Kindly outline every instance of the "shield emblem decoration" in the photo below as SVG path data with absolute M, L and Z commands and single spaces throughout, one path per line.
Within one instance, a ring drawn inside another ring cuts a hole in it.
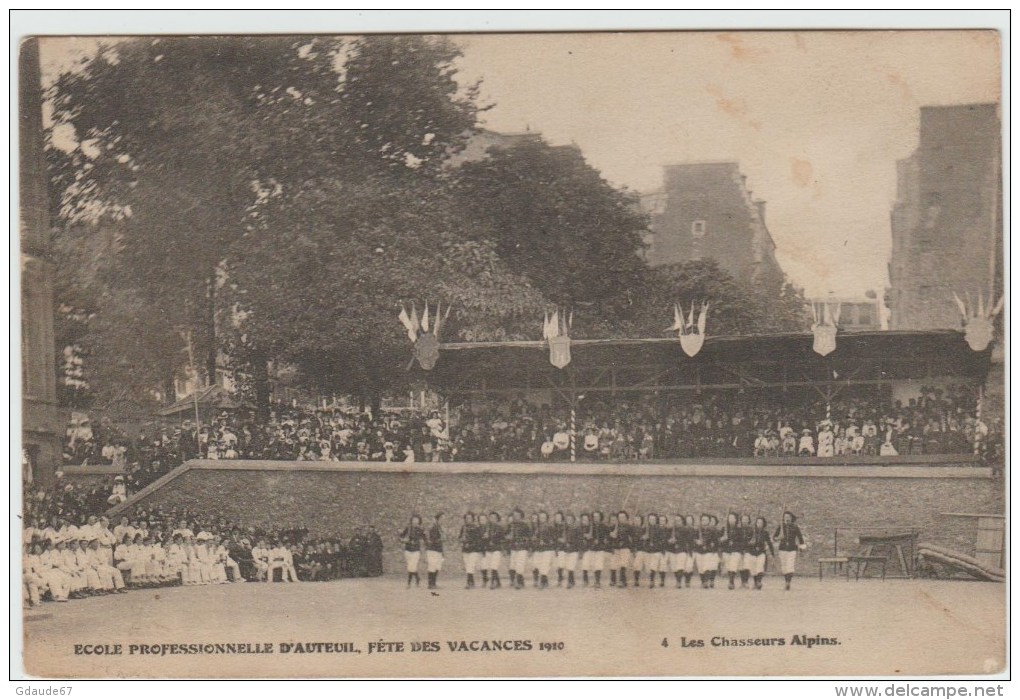
M 985 350 L 991 342 L 993 335 L 993 325 L 991 319 L 977 316 L 968 319 L 965 329 L 965 339 L 972 350 L 979 352 Z
M 421 333 L 415 343 L 413 353 L 423 370 L 431 370 L 435 365 L 439 356 L 439 344 L 434 334 L 430 332 Z
M 550 352 L 550 363 L 558 369 L 562 369 L 570 363 L 571 359 L 570 344 L 570 336 L 562 335 L 560 336 L 552 337 L 548 339 Z
M 836 347 L 836 334 L 837 330 L 836 326 L 827 324 L 815 324 L 812 328 L 814 335 L 814 339 L 813 348 L 815 352 L 824 357 L 834 351 Z
M 683 350 L 688 356 L 693 357 L 700 351 L 704 343 L 705 336 L 699 333 L 697 334 L 692 333 L 680 335 L 680 343 Z

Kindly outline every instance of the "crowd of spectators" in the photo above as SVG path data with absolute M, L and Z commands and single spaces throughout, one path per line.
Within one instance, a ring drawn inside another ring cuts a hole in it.
M 452 427 L 440 412 L 413 413 L 283 409 L 258 422 L 252 414 L 222 413 L 205 425 L 160 426 L 129 440 L 107 422 L 95 427 L 80 416 L 67 432 L 66 464 L 104 464 L 113 467 L 108 475 L 83 485 L 58 473 L 56 483 L 42 490 L 26 483 L 24 562 L 25 594 L 33 605 L 45 596 L 57 600 L 124 590 L 131 587 L 258 581 L 324 580 L 381 574 L 381 540 L 373 528 L 361 528 L 349 538 L 310 533 L 301 527 L 264 531 L 210 515 L 139 508 L 113 526 L 100 514 L 190 458 L 373 461 L 549 461 L 570 459 L 623 461 L 676 458 L 806 456 L 833 458 L 849 455 L 958 454 L 978 453 L 995 468 L 1005 453 L 1002 421 L 989 425 L 979 418 L 973 387 L 923 387 L 917 396 L 905 401 L 894 400 L 886 388 L 850 387 L 828 401 L 807 389 L 786 393 L 752 390 L 683 395 L 628 395 L 584 398 L 577 406 L 572 429 L 569 410 L 561 406 L 535 405 L 522 396 L 509 400 L 477 402 L 453 408 Z
M 842 392 L 828 402 L 809 387 L 795 393 L 755 390 L 665 396 L 645 394 L 588 397 L 578 403 L 572 442 L 570 412 L 564 406 L 536 405 L 520 397 L 511 400 L 476 402 L 454 408 L 450 422 L 438 411 L 413 413 L 286 409 L 272 412 L 264 422 L 247 413 L 223 413 L 199 428 L 190 420 L 127 440 L 112 430 L 105 430 L 106 439 L 79 424 L 65 451 L 65 464 L 121 464 L 125 491 L 131 494 L 190 458 L 229 459 L 405 462 L 431 461 L 540 461 L 569 459 L 572 449 L 578 459 L 623 461 L 710 457 L 965 454 L 977 451 L 991 457 L 1001 453 L 1002 425 L 977 418 L 973 387 L 953 386 L 942 388 L 923 387 L 919 395 L 906 401 L 893 400 L 887 389 L 859 387 Z M 95 461 L 78 462 L 79 454 L 100 455 Z M 117 495 L 118 484 L 112 484 L 107 494 Z
M 574 451 L 578 459 L 624 461 L 679 458 L 803 456 L 836 457 L 851 455 L 948 454 L 991 453 L 1002 446 L 1001 424 L 990 426 L 976 417 L 974 390 L 959 386 L 946 389 L 924 387 L 919 396 L 904 402 L 893 400 L 879 390 L 848 392 L 826 402 L 820 395 L 803 392 L 799 395 L 760 391 L 703 394 L 686 398 L 643 396 L 609 400 L 590 398 L 580 402 L 575 419 Z M 570 412 L 531 405 L 519 399 L 462 410 L 452 439 L 451 456 L 459 461 L 520 460 L 568 460 L 571 450 Z
M 343 578 L 382 575 L 382 540 L 373 526 L 357 528 L 352 536 L 310 534 L 306 527 L 292 526 L 270 529 L 244 526 L 219 517 L 174 510 L 140 508 L 116 519 L 115 525 L 99 510 L 89 510 L 84 501 L 72 501 L 54 492 L 71 493 L 60 488 L 27 490 L 25 525 L 23 533 L 23 593 L 30 607 L 45 600 L 62 601 L 141 588 L 255 582 L 327 581 Z M 60 509 L 73 502 L 71 510 Z

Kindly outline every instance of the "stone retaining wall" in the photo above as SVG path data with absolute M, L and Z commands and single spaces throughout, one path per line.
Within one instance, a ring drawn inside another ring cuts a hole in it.
M 975 519 L 943 517 L 946 512 L 1003 513 L 1002 482 L 988 477 L 985 468 L 944 466 L 860 467 L 681 465 L 405 464 L 195 461 L 187 464 L 157 488 L 124 505 L 129 510 L 141 505 L 186 508 L 199 513 L 214 513 L 248 525 L 267 527 L 307 526 L 314 534 L 349 534 L 355 526 L 373 523 L 384 538 L 386 572 L 401 572 L 403 565 L 397 534 L 413 511 L 426 516 L 443 511 L 448 542 L 446 569 L 451 576 L 462 571 L 455 538 L 463 512 L 496 510 L 505 515 L 513 508 L 574 511 L 588 510 L 675 513 L 717 512 L 722 518 L 728 510 L 764 515 L 774 527 L 784 505 L 796 513 L 810 543 L 803 559 L 802 572 L 817 571 L 816 558 L 832 555 L 835 527 L 918 528 L 920 538 L 973 555 L 976 532 Z M 855 532 L 840 533 L 840 550 L 856 549 Z

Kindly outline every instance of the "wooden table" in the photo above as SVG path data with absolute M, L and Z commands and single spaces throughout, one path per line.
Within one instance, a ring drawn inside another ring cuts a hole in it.
M 863 555 L 854 555 L 848 556 L 847 574 L 849 578 L 849 569 L 851 564 L 856 564 L 855 573 L 855 580 L 858 580 L 869 564 L 873 563 L 881 566 L 881 577 L 884 581 L 886 577 L 886 571 L 887 557 L 883 556 Z
M 883 566 L 887 565 L 890 558 L 897 563 L 899 568 L 898 577 L 912 578 L 914 574 L 914 561 L 919 530 L 915 528 L 900 528 L 893 526 L 870 526 L 866 527 L 850 526 L 841 526 L 834 529 L 833 557 L 843 556 L 876 557 L 882 554 Z M 860 549 L 853 555 L 839 551 L 841 532 L 861 533 L 855 540 Z M 865 572 L 869 562 L 865 559 L 858 563 L 861 575 Z M 879 559 L 874 559 L 877 564 Z

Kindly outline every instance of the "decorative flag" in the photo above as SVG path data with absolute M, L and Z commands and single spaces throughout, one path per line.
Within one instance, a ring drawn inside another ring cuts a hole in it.
M 707 324 L 707 313 L 709 306 L 708 302 L 703 303 L 699 313 L 695 317 L 696 305 L 693 301 L 691 309 L 685 320 L 680 305 L 674 304 L 674 322 L 670 330 L 678 331 L 681 347 L 688 356 L 693 357 L 699 353 L 703 346 L 706 337 L 705 332 Z
M 831 305 L 826 303 L 812 305 L 812 311 L 814 319 L 812 330 L 814 337 L 813 348 L 815 352 L 824 357 L 836 350 L 836 337 L 841 308 L 840 304 Z
M 402 305 L 398 318 L 406 330 L 408 338 L 413 343 L 412 364 L 416 359 L 423 370 L 432 370 L 439 358 L 439 334 L 449 315 L 451 309 L 449 305 L 443 314 L 440 303 L 436 304 L 434 315 L 431 316 L 427 301 L 420 320 L 417 313 L 416 305 L 412 302 L 411 314 L 407 312 L 406 307 Z
M 561 315 L 558 309 L 551 314 L 546 313 L 543 329 L 543 339 L 548 342 L 550 353 L 550 364 L 561 370 L 571 362 L 571 355 L 569 331 L 572 324 L 572 313 Z
M 413 351 L 414 358 L 417 359 L 423 370 L 431 370 L 435 365 L 439 356 L 439 344 L 438 340 L 434 334 L 430 332 L 425 332 L 419 336 L 419 340 L 415 343 Z
M 994 297 L 990 295 L 986 306 L 983 297 L 979 292 L 976 311 L 971 303 L 970 297 L 968 292 L 966 304 L 954 291 L 953 297 L 961 314 L 965 332 L 965 339 L 972 350 L 979 352 L 985 350 L 992 341 L 994 333 L 993 319 L 1002 311 L 1004 303 L 1004 296 L 996 303 L 992 303 Z
M 411 319 L 407 312 L 406 308 L 402 305 L 400 313 L 398 317 L 400 321 L 407 331 L 407 336 L 412 343 L 417 340 L 417 331 L 411 321 Z

